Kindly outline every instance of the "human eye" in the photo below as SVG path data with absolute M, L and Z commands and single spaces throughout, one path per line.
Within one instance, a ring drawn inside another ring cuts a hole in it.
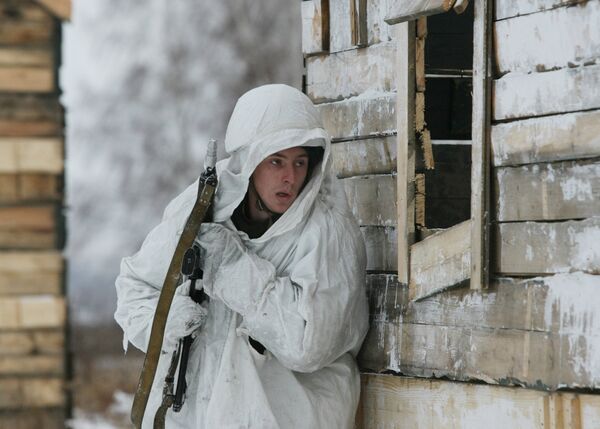
M 304 159 L 300 159 L 296 161 L 296 166 L 298 167 L 302 167 L 306 165 L 307 163 L 308 162 Z
M 278 158 L 274 158 L 276 157 L 269 159 L 269 163 L 272 165 L 277 166 L 281 165 L 281 160 Z

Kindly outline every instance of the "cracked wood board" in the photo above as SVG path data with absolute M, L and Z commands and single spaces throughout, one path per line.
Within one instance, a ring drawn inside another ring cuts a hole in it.
M 600 155 L 600 110 L 581 112 L 515 121 L 492 126 L 491 136 L 493 164 L 497 166 L 502 166 L 595 157 Z

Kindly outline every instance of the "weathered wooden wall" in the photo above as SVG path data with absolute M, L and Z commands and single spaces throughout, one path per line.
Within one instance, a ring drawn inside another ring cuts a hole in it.
M 68 1 L 30 1 L 0 0 L 0 428 L 63 428 L 70 408 L 68 390 L 69 368 L 66 335 L 68 329 L 64 278 L 66 265 L 60 252 L 64 242 L 63 194 L 64 154 L 64 114 L 59 102 L 58 73 L 61 36 L 59 16 L 67 17 L 71 5 Z
M 363 375 L 363 395 L 357 418 L 357 427 L 455 427 L 592 428 L 600 425 L 598 395 L 577 393 L 577 388 L 593 393 L 600 389 L 600 228 L 600 33 L 600 1 L 494 0 L 492 58 L 491 160 L 481 171 L 490 171 L 490 286 L 484 290 L 469 290 L 471 220 L 443 230 L 419 227 L 429 211 L 449 219 L 449 203 L 434 204 L 434 196 L 470 199 L 470 189 L 464 192 L 455 164 L 466 165 L 458 155 L 471 142 L 455 142 L 469 137 L 462 130 L 453 137 L 447 123 L 437 122 L 460 111 L 463 104 L 440 107 L 442 68 L 429 77 L 426 64 L 443 65 L 439 52 L 455 59 L 451 67 L 457 82 L 469 81 L 470 74 L 464 53 L 456 47 L 464 37 L 464 30 L 447 26 L 438 39 L 422 17 L 417 23 L 384 26 L 438 13 L 464 2 L 367 2 L 366 22 L 360 2 L 327 2 L 329 15 L 314 28 L 331 30 L 331 38 L 305 44 L 306 93 L 316 103 L 333 138 L 334 165 L 363 231 L 368 251 L 367 282 L 372 324 L 359 357 Z M 433 161 L 449 171 L 436 182 L 426 168 L 426 139 L 432 141 Z M 454 100 L 464 100 L 471 86 L 454 83 Z M 423 378 L 446 378 L 467 384 L 378 375 L 384 372 Z M 456 151 L 442 151 L 440 144 L 455 145 Z M 438 22 L 453 22 L 450 12 Z M 306 49 L 309 45 L 322 47 L 331 42 L 327 49 Z M 551 393 L 563 388 L 571 389 L 572 393 Z M 464 128 L 458 117 L 456 131 Z M 469 384 L 474 380 L 488 385 Z

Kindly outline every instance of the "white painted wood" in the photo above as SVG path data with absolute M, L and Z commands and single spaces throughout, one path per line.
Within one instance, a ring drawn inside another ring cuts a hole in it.
M 0 297 L 0 330 L 9 329 L 57 328 L 64 326 L 66 315 L 66 307 L 65 298 L 45 295 L 34 296 L 8 297 Z
M 560 115 L 529 119 L 494 125 L 491 134 L 493 158 L 494 166 L 502 166 L 593 157 L 600 155 L 600 111 L 596 111 L 571 113 Z
M 316 54 L 325 52 L 327 43 L 323 40 L 326 35 L 323 30 L 323 17 L 321 7 L 321 0 L 309 0 L 301 2 L 302 34 L 302 51 L 304 55 Z
M 355 46 L 352 41 L 352 20 L 353 16 L 354 0 L 329 0 L 330 10 L 330 52 L 333 53 L 351 49 Z
M 527 386 L 544 389 L 555 389 L 559 387 L 600 387 L 600 319 L 595 317 L 600 296 L 600 276 L 574 272 L 525 281 L 495 280 L 486 291 L 454 289 L 418 302 L 409 302 L 407 287 L 390 278 L 375 282 L 369 281 L 369 299 L 371 311 L 371 326 L 358 358 L 362 370 L 402 372 L 407 375 L 445 377 L 458 380 L 480 380 L 488 383 Z
M 495 19 L 498 20 L 506 19 L 522 15 L 533 14 L 544 11 L 580 3 L 586 3 L 588 0 L 516 0 L 495 0 Z
M 396 228 L 392 227 L 364 226 L 360 228 L 364 238 L 367 252 L 367 271 L 382 271 L 386 272 L 397 271 L 397 260 L 398 262 L 397 249 L 398 246 Z
M 537 164 L 515 167 L 503 167 L 494 169 L 494 174 L 496 205 L 496 219 L 501 222 L 537 220 L 559 220 L 588 218 L 600 214 L 600 162 L 565 161 L 567 162 Z
M 419 17 L 432 15 L 449 11 L 453 7 L 455 0 L 406 0 L 402 1 L 396 1 L 389 4 L 385 20 L 389 24 L 395 24 L 417 19 Z
M 563 113 L 600 108 L 600 64 L 568 69 L 563 69 L 541 73 L 524 74 L 510 73 L 494 82 L 494 120 L 501 120 Z
M 360 225 L 364 226 L 368 225 L 379 226 L 395 226 L 397 222 L 397 214 L 396 195 L 397 191 L 396 182 L 396 177 L 393 175 L 379 175 L 375 176 L 358 176 L 342 180 L 348 200 L 350 206 L 355 217 Z
M 552 222 L 524 222 L 504 223 L 497 225 L 495 233 L 496 258 L 494 262 L 494 272 L 504 275 L 525 275 L 548 274 L 576 271 L 600 274 L 600 254 L 597 243 L 600 242 L 600 216 L 580 221 Z
M 385 20 L 385 15 L 388 9 L 388 5 L 395 0 L 367 0 L 367 20 L 368 44 L 371 45 L 381 42 L 389 41 L 393 39 L 394 35 L 393 27 L 388 24 Z
M 391 41 L 371 46 L 367 48 L 354 49 L 325 56 L 315 56 L 306 58 L 307 76 L 307 94 L 316 104 L 330 101 L 336 101 L 358 95 L 367 91 L 390 92 L 395 90 L 394 72 L 394 62 L 396 47 L 395 42 Z
M 457 285 L 469 278 L 471 274 L 470 264 L 471 254 L 471 240 L 470 236 L 471 228 L 471 221 L 466 221 L 446 230 L 438 233 L 412 245 L 410 250 L 411 254 L 411 269 L 409 285 L 409 298 L 413 300 L 419 300 Z
M 395 93 L 380 93 L 372 91 L 367 92 L 342 101 L 317 105 L 326 129 L 333 139 L 338 141 L 369 137 L 383 134 L 390 135 L 396 133 L 396 124 L 395 111 L 396 97 Z
M 552 9 L 546 12 L 523 16 L 497 22 L 494 24 L 496 65 L 500 74 L 512 72 L 528 73 L 536 71 L 540 72 L 557 68 L 579 66 L 600 60 L 600 1 L 590 1 L 577 7 Z
M 61 174 L 64 168 L 63 157 L 63 143 L 61 138 L 16 138 L 0 137 L 0 173 L 46 173 Z
M 397 157 L 396 148 L 396 138 L 392 135 L 391 137 L 366 139 L 343 142 L 332 144 L 331 148 L 333 163 L 333 170 L 339 178 L 349 177 L 362 175 L 381 174 L 388 174 L 396 171 L 396 161 Z
M 537 390 L 452 382 L 439 380 L 428 380 L 388 375 L 362 374 L 361 379 L 361 401 L 357 415 L 356 429 L 385 428 L 420 428 L 501 429 L 509 428 L 530 429 L 594 429 L 600 420 L 600 395 L 563 392 L 544 392 Z M 551 402 L 557 406 L 550 407 Z

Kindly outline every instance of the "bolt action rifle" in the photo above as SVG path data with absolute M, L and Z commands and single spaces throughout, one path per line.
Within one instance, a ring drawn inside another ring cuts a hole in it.
M 210 139 L 204 164 L 204 171 L 199 178 L 198 193 L 197 199 L 188 218 L 170 263 L 163 285 L 154 315 L 149 343 L 138 385 L 134 398 L 131 414 L 131 421 L 137 429 L 141 428 L 145 411 L 161 353 L 165 327 L 169 311 L 177 286 L 181 283 L 182 275 L 186 275 L 192 280 L 190 288 L 190 296 L 197 302 L 201 302 L 205 297 L 203 293 L 195 290 L 195 280 L 202 277 L 202 273 L 199 269 L 199 249 L 192 246 L 202 224 L 206 219 L 213 200 L 217 182 L 215 166 L 216 160 L 216 143 L 215 139 Z M 154 419 L 154 428 L 164 428 L 165 412 L 173 405 L 175 411 L 180 411 L 185 395 L 185 369 L 190 348 L 193 338 L 189 336 L 181 340 L 177 349 L 172 358 L 169 370 L 165 382 L 163 393 L 163 401 Z M 179 378 L 176 395 L 173 395 L 173 385 L 175 370 L 180 365 Z M 194 259 L 197 254 L 198 258 Z

